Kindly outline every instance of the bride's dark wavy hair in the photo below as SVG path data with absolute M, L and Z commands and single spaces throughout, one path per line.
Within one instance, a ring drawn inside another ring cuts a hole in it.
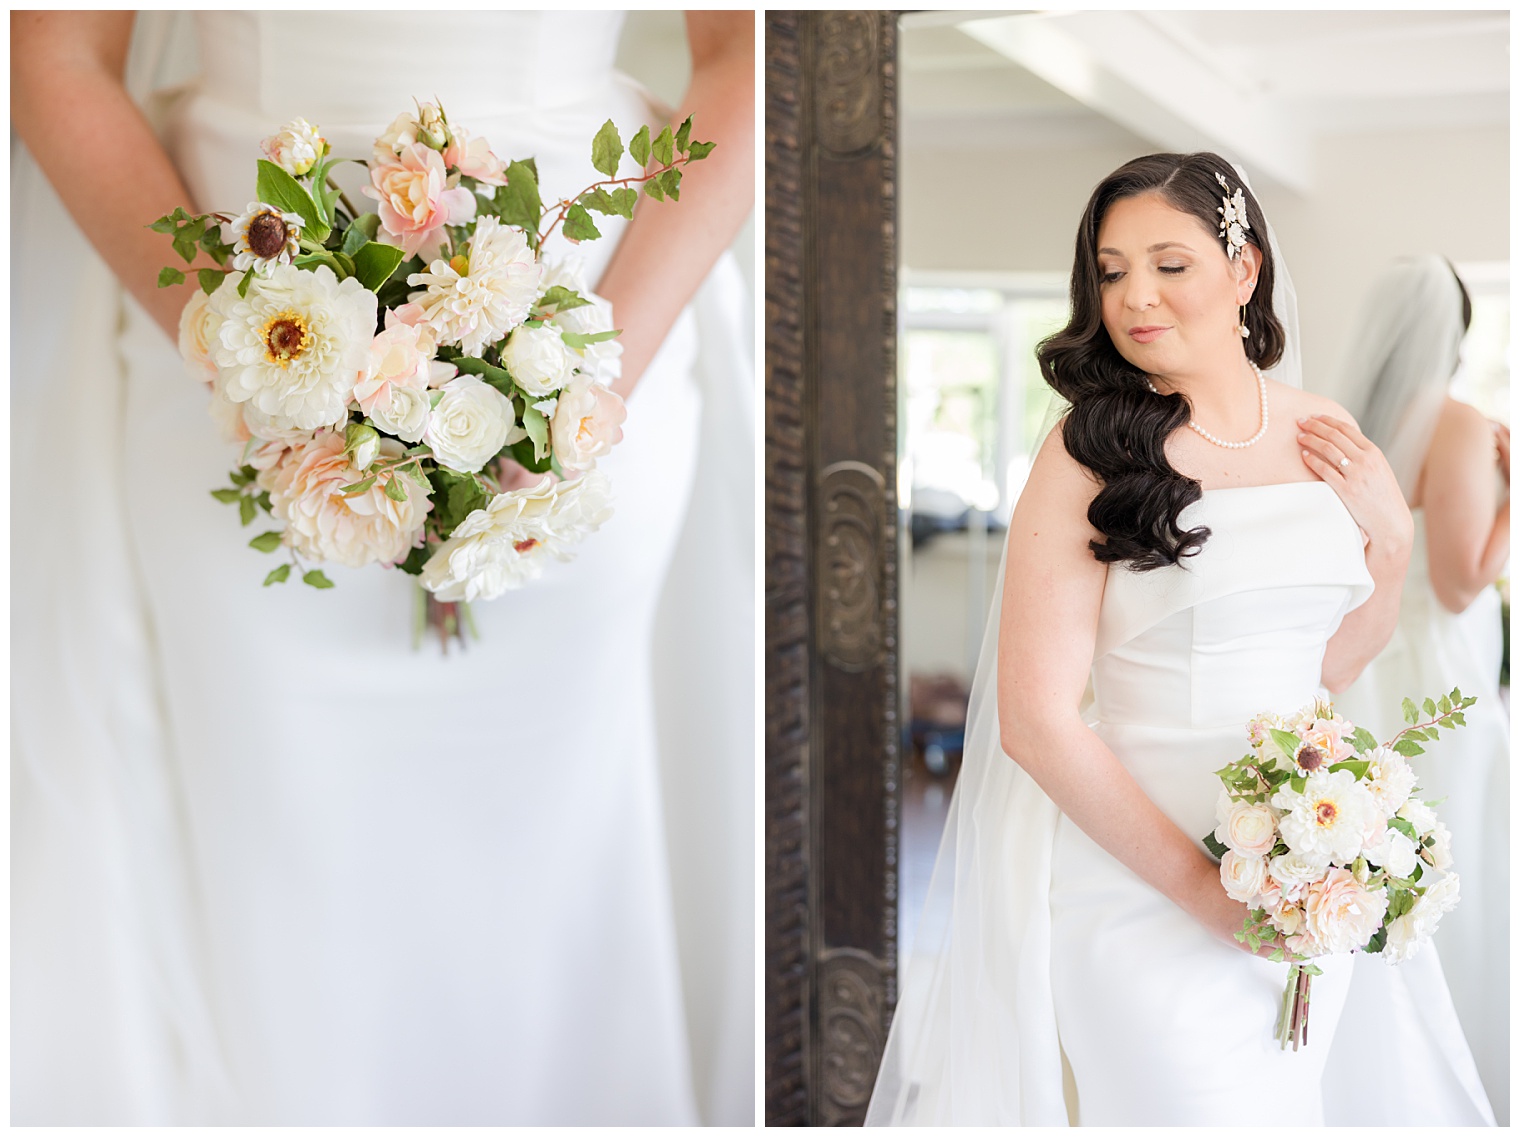
M 1243 342 L 1248 357 L 1265 371 L 1280 361 L 1287 337 L 1272 309 L 1274 269 L 1263 212 L 1249 187 L 1244 186 L 1231 164 L 1210 151 L 1187 154 L 1156 154 L 1134 159 L 1113 172 L 1096 187 L 1080 220 L 1070 287 L 1071 318 L 1065 327 L 1039 344 L 1036 355 L 1045 381 L 1071 405 L 1062 429 L 1066 452 L 1104 483 L 1088 509 L 1088 519 L 1105 539 L 1089 542 L 1095 558 L 1103 563 L 1126 562 L 1137 572 L 1173 565 L 1199 551 L 1211 532 L 1204 526 L 1184 531 L 1177 522 L 1181 511 L 1202 496 L 1201 485 L 1172 468 L 1164 450 L 1167 437 L 1187 423 L 1192 410 L 1183 394 L 1159 395 L 1149 389 L 1146 375 L 1120 355 L 1103 325 L 1097 250 L 1099 226 L 1111 205 L 1118 200 L 1154 192 L 1174 208 L 1197 217 L 1211 232 L 1217 230 L 1225 191 L 1217 182 L 1216 171 L 1244 193 L 1250 227 L 1245 238 L 1260 251 L 1261 263 L 1256 287 L 1244 313 L 1251 335 Z

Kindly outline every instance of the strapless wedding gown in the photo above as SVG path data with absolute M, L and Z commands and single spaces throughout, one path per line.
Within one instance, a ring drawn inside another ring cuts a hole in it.
M 899 1010 L 868 1116 L 868 1124 L 1315 1125 L 1338 1119 L 1344 1101 L 1367 1122 L 1482 1123 L 1486 1108 L 1435 964 L 1434 995 L 1415 998 L 1380 960 L 1339 956 L 1319 961 L 1308 1049 L 1282 1052 L 1272 1035 L 1287 968 L 1222 944 L 1183 911 L 1086 837 L 1001 750 L 993 714 L 982 761 L 962 776 L 927 908 L 932 924 L 906 974 Z M 1214 772 L 1247 751 L 1245 722 L 1262 711 L 1292 712 L 1317 696 L 1325 646 L 1345 615 L 1373 591 L 1357 527 L 1332 489 L 1321 481 L 1208 490 L 1182 516 L 1183 528 L 1206 524 L 1213 533 L 1201 552 L 1181 565 L 1144 573 L 1111 567 L 1101 604 L 1086 720 L 1167 816 L 1194 839 L 1213 830 L 1219 784 Z M 1364 1092 L 1335 1070 L 1343 1050 L 1366 1062 L 1403 1069 L 1392 1057 L 1413 1053 L 1431 1072 L 1415 1073 L 1408 1093 Z M 1372 986 L 1366 1022 L 1343 1014 L 1364 981 Z M 1390 1027 L 1387 1007 L 1405 1016 Z
M 1405 581 L 1399 623 L 1388 646 L 1353 685 L 1335 699 L 1338 711 L 1384 738 L 1402 729 L 1400 699 L 1438 697 L 1455 686 L 1479 701 L 1465 713 L 1466 726 L 1427 746 L 1427 753 L 1410 760 L 1428 799 L 1446 799 L 1436 810 L 1453 834 L 1453 851 L 1461 881 L 1462 903 L 1444 918 L 1434 940 L 1445 963 L 1453 1000 L 1500 1125 L 1508 1124 L 1510 1063 L 1509 938 L 1509 722 L 1497 683 L 1502 655 L 1501 601 L 1496 588 L 1485 588 L 1464 612 L 1454 615 L 1441 605 L 1431 588 L 1423 508 L 1416 510 L 1413 552 Z
M 66 317 L 36 316 L 67 365 L 121 360 L 119 405 L 109 376 L 95 379 L 106 452 L 80 455 L 79 526 L 31 553 L 51 561 L 17 582 L 19 668 L 37 667 L 18 679 L 14 1093 L 16 1120 L 275 1124 L 748 1123 L 752 1115 L 751 598 L 740 575 L 692 582 L 684 553 L 722 540 L 747 570 L 747 520 L 687 518 L 695 483 L 713 514 L 712 486 L 697 475 L 704 445 L 742 453 L 750 436 L 715 438 L 704 383 L 738 384 L 727 402 L 747 405 L 743 286 L 727 260 L 675 327 L 629 401 L 624 441 L 601 465 L 614 487 L 613 519 L 533 586 L 473 608 L 481 639 L 459 654 L 411 648 L 415 582 L 399 572 L 326 568 L 337 588 L 259 587 L 267 566 L 230 511 L 208 495 L 235 462 L 169 341 L 99 278 Z M 608 117 L 628 136 L 659 112 L 613 68 L 619 13 L 213 13 L 196 17 L 202 77 L 157 106 L 168 147 L 198 206 L 238 212 L 251 198 L 259 140 L 298 114 L 318 124 L 338 155 L 359 157 L 413 97 L 432 98 L 505 160 L 535 156 L 546 200 L 593 183 L 589 140 Z M 29 394 L 18 399 L 18 467 L 33 482 L 49 458 L 28 441 L 46 426 Z M 577 249 L 595 282 L 625 223 L 598 217 L 605 238 Z M 699 755 L 688 743 L 718 715 Z M 693 709 L 692 683 L 715 695 Z M 695 622 L 708 636 L 676 641 Z

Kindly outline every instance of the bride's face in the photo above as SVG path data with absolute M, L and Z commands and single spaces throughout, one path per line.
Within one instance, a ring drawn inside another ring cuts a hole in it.
M 1122 357 L 1154 377 L 1191 373 L 1214 366 L 1239 350 L 1238 305 L 1250 296 L 1250 287 L 1242 278 L 1248 273 L 1254 285 L 1254 248 L 1233 263 L 1225 256 L 1220 238 L 1193 215 L 1176 209 L 1155 193 L 1117 200 L 1109 207 L 1098 229 L 1098 254 L 1103 324 Z

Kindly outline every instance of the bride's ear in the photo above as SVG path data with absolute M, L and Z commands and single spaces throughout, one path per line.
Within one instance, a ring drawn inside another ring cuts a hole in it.
M 1240 255 L 1234 260 L 1234 267 L 1237 283 L 1237 305 L 1243 305 L 1248 303 L 1255 291 L 1263 258 L 1260 249 L 1249 241 L 1240 249 Z

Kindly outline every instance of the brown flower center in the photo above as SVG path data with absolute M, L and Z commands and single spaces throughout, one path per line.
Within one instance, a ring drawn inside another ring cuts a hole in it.
M 267 321 L 261 334 L 266 347 L 266 355 L 270 362 L 286 367 L 311 346 L 313 338 L 305 321 L 300 314 L 288 310 L 276 314 Z
M 1322 800 L 1315 804 L 1314 811 L 1317 824 L 1321 826 L 1327 826 L 1334 823 L 1338 815 L 1338 809 L 1334 801 Z
M 537 539 L 530 538 L 514 543 L 514 550 L 520 554 L 525 554 L 541 544 Z
M 261 212 L 252 219 L 248 227 L 247 238 L 250 249 L 256 256 L 266 259 L 275 258 L 285 249 L 288 235 L 288 226 L 279 214 L 272 212 Z
M 1311 772 L 1320 768 L 1324 763 L 1324 755 L 1322 751 L 1311 745 L 1306 745 L 1298 751 L 1295 760 L 1301 769 Z

